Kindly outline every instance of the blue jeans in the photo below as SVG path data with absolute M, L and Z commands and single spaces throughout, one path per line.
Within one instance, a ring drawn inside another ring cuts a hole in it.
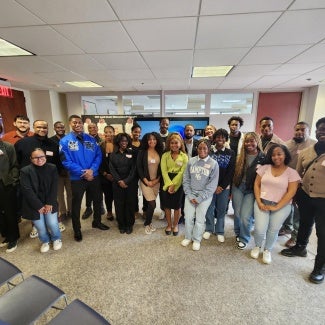
M 33 222 L 38 231 L 40 241 L 43 243 L 49 243 L 50 241 L 54 241 L 60 239 L 61 239 L 61 234 L 59 228 L 57 216 L 57 212 L 54 213 L 40 214 L 40 219 L 38 220 L 33 220 Z
M 185 238 L 191 240 L 198 242 L 201 242 L 202 238 L 205 228 L 205 216 L 212 199 L 211 197 L 197 205 L 193 205 L 188 199 L 189 198 L 185 197 L 185 204 L 184 208 L 185 216 Z
M 251 235 L 251 231 L 253 222 L 254 203 L 255 199 L 253 191 L 250 193 L 246 192 L 246 187 L 245 183 L 241 183 L 239 187 L 233 186 L 232 189 L 232 202 L 234 210 L 234 214 L 236 219 L 240 220 L 240 228 L 239 237 L 241 242 L 248 243 L 250 239 Z
M 278 237 L 278 233 L 284 221 L 290 213 L 291 209 L 291 204 L 288 204 L 282 208 L 276 211 L 266 211 L 260 210 L 255 200 L 254 206 L 255 224 L 254 236 L 255 242 L 255 246 L 261 247 L 263 242 L 264 238 L 266 238 L 265 245 L 265 250 L 271 251 Z
M 222 235 L 224 234 L 224 230 L 225 216 L 227 211 L 228 201 L 230 189 L 225 189 L 219 194 L 214 194 L 210 205 L 207 211 L 206 216 L 206 229 L 205 229 L 207 232 L 214 233 Z M 215 222 L 215 217 L 217 220 L 216 225 Z

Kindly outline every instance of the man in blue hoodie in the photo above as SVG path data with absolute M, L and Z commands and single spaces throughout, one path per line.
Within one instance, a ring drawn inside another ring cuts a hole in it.
M 98 170 L 101 163 L 102 157 L 100 148 L 94 138 L 83 132 L 83 123 L 79 115 L 71 115 L 69 118 L 69 123 L 72 131 L 62 139 L 60 141 L 60 154 L 63 166 L 69 171 L 72 191 L 72 220 L 75 240 L 79 242 L 82 241 L 82 237 L 80 219 L 80 211 L 82 198 L 86 190 L 88 190 L 92 197 L 94 210 L 92 227 L 102 230 L 107 230 L 110 228 L 102 223 L 101 222 L 101 198 L 100 181 L 98 175 Z

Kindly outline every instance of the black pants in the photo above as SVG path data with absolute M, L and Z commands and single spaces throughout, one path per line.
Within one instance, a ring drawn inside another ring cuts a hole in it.
M 135 220 L 135 210 L 136 202 L 135 197 L 136 199 L 135 193 L 137 190 L 137 183 L 133 182 L 129 184 L 127 188 L 122 188 L 115 182 L 113 182 L 113 193 L 114 201 L 116 216 L 119 228 L 125 230 L 129 228 L 133 227 Z
M 113 194 L 112 182 L 108 181 L 104 181 L 101 183 L 101 187 L 104 194 L 105 201 L 107 212 L 112 212 Z
M 298 206 L 300 215 L 300 223 L 297 238 L 297 244 L 300 245 L 306 246 L 312 231 L 313 226 L 314 222 L 316 226 L 316 233 L 318 240 L 316 260 L 317 263 L 323 265 L 325 264 L 325 198 L 312 198 L 305 193 L 302 189 L 298 189 L 296 196 Z
M 16 194 L 16 188 L 11 185 L 5 186 L 1 180 L 0 182 L 0 211 L 3 211 L 0 215 L 0 222 L 1 234 L 5 237 L 8 242 L 12 242 L 18 240 L 19 236 L 19 230 L 17 218 L 16 213 L 17 213 Z
M 100 184 L 99 177 L 95 177 L 93 181 L 81 180 L 71 180 L 72 196 L 72 220 L 73 230 L 76 232 L 80 231 L 81 227 L 80 220 L 80 212 L 82 199 L 85 191 L 89 191 L 93 201 L 93 207 L 94 211 L 93 216 L 93 222 L 97 223 L 101 222 L 101 208 L 102 194 Z

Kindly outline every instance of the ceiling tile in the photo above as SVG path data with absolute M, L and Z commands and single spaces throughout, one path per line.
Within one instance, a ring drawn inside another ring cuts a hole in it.
M 289 75 L 285 76 L 266 76 L 248 85 L 247 88 L 251 88 L 255 89 L 262 88 L 272 88 L 277 86 L 278 85 L 293 79 L 293 76 Z
M 243 1 L 215 0 L 202 0 L 201 11 L 201 15 L 229 14 L 240 13 L 260 12 L 273 11 L 281 11 L 286 9 L 293 0 L 247 0 Z
M 144 59 L 150 68 L 173 68 L 190 67 L 192 64 L 193 54 L 193 50 L 186 50 L 182 51 L 167 51 L 141 52 Z
M 307 0 L 309 1 L 303 0 L 295 0 L 293 4 L 290 6 L 289 10 L 309 9 L 313 9 L 313 8 L 317 9 L 321 8 L 325 8 L 325 1 L 323 0 Z
M 160 79 L 159 81 L 162 89 L 165 90 L 185 90 L 189 89 L 189 79 Z
M 191 70 L 189 67 L 185 67 L 183 68 L 156 68 L 152 69 L 153 74 L 154 74 L 157 79 L 166 79 L 177 78 L 175 79 L 190 78 L 191 76 Z
M 230 65 L 236 65 L 248 51 L 251 48 L 247 47 L 242 48 L 230 48 L 222 49 L 200 50 L 195 50 L 194 57 L 193 66 L 207 66 Z
M 152 73 L 149 69 L 135 69 L 131 70 L 110 70 L 110 76 L 113 78 L 125 80 L 134 79 L 154 79 L 154 77 Z
M 198 32 L 196 43 L 196 48 L 199 49 L 225 48 L 230 47 L 252 47 L 279 16 L 280 12 L 274 12 L 272 13 L 240 14 L 234 15 L 200 17 L 199 21 Z
M 125 31 L 119 22 L 103 22 L 99 23 L 75 24 L 55 25 L 54 28 L 81 48 L 88 53 L 122 52 L 135 51 L 136 49 Z
M 284 64 L 282 65 L 278 68 L 269 73 L 269 75 L 298 75 L 302 74 L 315 70 L 319 68 L 324 64 L 321 63 L 316 63 L 312 64 Z
M 253 48 L 247 55 L 240 63 L 241 64 L 279 64 L 284 63 L 305 50 L 310 46 L 307 45 L 293 45 L 289 46 L 279 46 L 257 47 Z
M 217 77 L 215 78 L 191 78 L 190 81 L 190 89 L 213 89 L 217 88 L 220 83 L 226 78 L 222 77 Z
M 303 53 L 294 58 L 287 63 L 317 63 L 317 62 L 325 64 L 325 44 L 321 43 L 312 47 Z
M 194 45 L 195 32 L 196 28 L 196 18 L 171 18 L 167 19 L 143 20 L 131 21 L 127 21 L 123 23 L 129 34 L 140 51 L 150 51 L 188 49 L 192 49 Z
M 139 69 L 146 68 L 146 65 L 144 61 L 138 52 L 127 52 L 125 53 L 114 53 L 96 54 L 92 54 L 91 57 L 92 57 L 106 67 L 106 69 Z
M 156 18 L 165 17 L 178 17 L 193 16 L 198 15 L 200 0 L 176 0 L 178 1 L 171 0 L 155 1 L 154 5 L 151 1 L 146 0 L 110 0 L 111 5 L 121 20 L 138 19 Z
M 62 71 L 64 72 L 45 73 L 38 73 L 36 74 L 43 78 L 49 80 L 53 82 L 75 81 L 84 81 L 88 79 L 86 78 L 70 71 Z
M 236 66 L 229 74 L 227 77 L 253 77 L 257 78 L 270 73 L 274 70 L 280 66 L 278 65 L 247 65 L 243 66 L 239 65 L 241 66 Z
M 18 0 L 24 7 L 28 9 L 47 23 L 50 24 L 73 23 L 83 22 L 108 21 L 117 20 L 117 18 L 110 6 L 106 0 L 68 0 L 70 1 L 62 0 Z
M 22 6 L 11 0 L 1 0 L 0 21 L 0 27 L 26 26 L 35 25 L 41 25 L 45 23 L 36 16 L 27 10 Z M 12 18 L 15 17 L 15 19 Z
M 306 10 L 285 12 L 280 18 L 278 22 L 267 32 L 259 42 L 257 46 L 274 45 L 281 45 L 304 44 L 311 44 L 321 41 L 325 36 L 325 9 L 320 9 L 318 10 Z
M 249 77 L 244 76 L 240 77 L 234 77 L 228 76 L 219 86 L 218 88 L 221 89 L 243 89 L 247 86 L 255 81 L 256 81 L 257 78 L 253 76 Z
M 83 52 L 71 42 L 66 39 L 50 27 L 48 26 L 31 26 L 29 27 L 22 27 L 4 28 L 0 28 L 0 37 L 1 37 L 35 54 L 40 55 L 70 54 L 80 54 Z
M 87 55 L 83 54 L 79 55 L 67 55 L 47 56 L 43 56 L 43 59 L 49 62 L 52 62 L 65 68 L 66 69 L 74 71 L 79 71 L 84 70 L 82 71 L 91 70 L 99 70 L 104 68 L 105 67 L 94 60 L 94 59 Z

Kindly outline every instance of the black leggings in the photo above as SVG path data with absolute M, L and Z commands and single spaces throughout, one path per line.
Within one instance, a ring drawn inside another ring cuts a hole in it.
M 151 224 L 152 222 L 153 214 L 156 207 L 156 201 L 154 200 L 152 201 L 147 201 L 147 202 L 146 219 L 144 225 L 146 226 Z

